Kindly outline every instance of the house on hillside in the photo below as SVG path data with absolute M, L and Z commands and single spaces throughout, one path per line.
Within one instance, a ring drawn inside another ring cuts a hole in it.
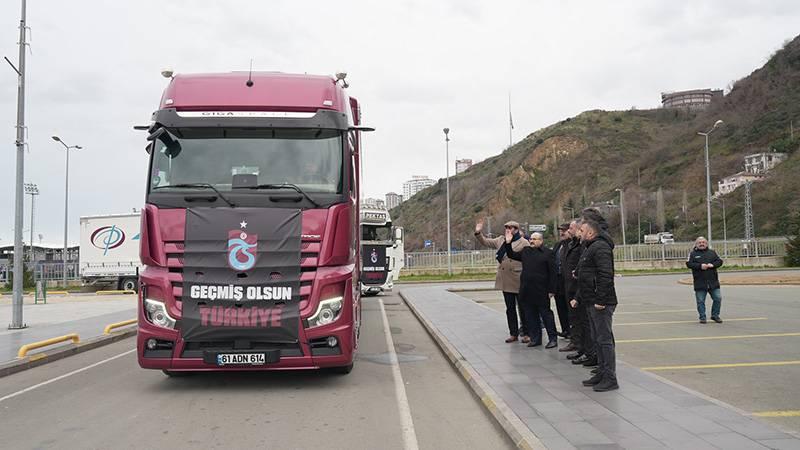
M 780 153 L 772 151 L 774 152 L 765 152 L 753 154 L 745 156 L 745 172 L 751 174 L 758 174 L 762 175 L 766 173 L 777 165 L 786 160 L 789 156 L 785 153 Z
M 759 181 L 763 179 L 763 175 L 759 175 L 745 172 L 746 171 L 742 171 L 724 178 L 718 182 L 718 190 L 714 196 L 717 197 L 723 195 L 729 194 L 739 187 L 749 182 Z

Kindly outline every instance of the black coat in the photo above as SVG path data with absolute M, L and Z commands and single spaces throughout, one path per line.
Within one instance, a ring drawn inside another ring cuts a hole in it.
M 714 250 L 709 249 L 701 250 L 694 248 L 688 257 L 686 264 L 688 268 L 692 269 L 693 281 L 695 291 L 716 289 L 720 287 L 718 276 L 717 269 L 723 265 L 723 260 L 718 256 Z M 700 265 L 709 263 L 715 266 L 711 269 L 702 270 Z
M 579 238 L 573 238 L 567 246 L 566 250 L 562 255 L 562 260 L 561 264 L 564 284 L 564 288 L 567 301 L 577 298 L 577 292 L 578 288 L 577 281 L 577 269 L 584 246 L 581 245 Z
M 556 293 L 556 275 L 554 254 L 551 250 L 545 247 L 536 248 L 532 247 L 523 248 L 521 252 L 514 252 L 510 244 L 506 244 L 507 255 L 511 258 L 522 262 L 522 267 L 520 293 L 520 301 L 529 304 L 539 306 L 550 306 L 549 293 Z
M 581 256 L 577 271 L 578 277 L 578 298 L 581 303 L 604 305 L 617 305 L 617 298 L 614 283 L 613 241 L 605 233 L 601 233 L 598 237 L 585 243 L 585 248 Z

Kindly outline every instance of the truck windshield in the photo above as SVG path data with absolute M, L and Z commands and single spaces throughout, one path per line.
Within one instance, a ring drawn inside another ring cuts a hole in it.
M 308 193 L 328 193 L 333 194 L 342 192 L 343 152 L 342 132 L 337 130 L 311 129 L 266 129 L 192 128 L 169 130 L 156 139 L 152 155 L 152 170 L 149 185 L 149 189 L 162 188 L 184 184 L 206 183 L 221 191 L 229 191 L 238 188 L 267 185 L 293 184 Z
M 387 241 L 391 239 L 391 225 L 379 226 L 366 226 L 362 225 L 362 241 Z

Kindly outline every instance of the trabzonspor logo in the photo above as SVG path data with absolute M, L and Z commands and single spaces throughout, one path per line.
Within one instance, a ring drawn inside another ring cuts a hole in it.
M 370 259 L 373 264 L 377 263 L 378 262 L 378 258 L 377 251 L 374 249 L 373 248 Z
M 126 239 L 126 236 L 123 230 L 113 225 L 111 226 L 106 226 L 98 228 L 91 234 L 90 241 L 96 248 L 104 250 L 104 256 L 110 250 L 120 247 Z
M 256 261 L 257 243 L 257 234 L 252 234 L 248 235 L 246 232 L 239 230 L 231 230 L 229 233 L 228 245 L 227 249 L 228 255 L 228 263 L 231 268 L 238 271 L 247 271 L 254 267 Z

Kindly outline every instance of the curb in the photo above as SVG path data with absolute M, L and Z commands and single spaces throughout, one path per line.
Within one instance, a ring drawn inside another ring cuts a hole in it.
M 127 330 L 112 334 L 90 338 L 85 341 L 75 345 L 71 345 L 48 352 L 39 352 L 23 358 L 0 363 L 0 378 L 39 366 L 110 344 L 136 335 L 139 328 L 135 327 L 133 329 Z
M 503 429 L 516 446 L 521 449 L 547 449 L 544 445 L 531 431 L 482 377 L 456 349 L 422 314 L 411 302 L 407 300 L 402 291 L 399 295 L 415 316 L 425 328 L 428 333 L 434 340 L 478 398 L 486 409 Z

